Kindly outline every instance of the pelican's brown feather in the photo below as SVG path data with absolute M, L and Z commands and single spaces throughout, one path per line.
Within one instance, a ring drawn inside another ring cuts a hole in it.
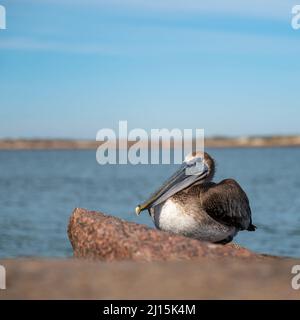
M 217 184 L 211 183 L 204 185 L 200 192 L 199 196 L 201 201 L 201 205 L 208 215 L 217 221 L 223 224 L 234 226 L 240 230 L 245 230 L 254 231 L 256 226 L 252 225 L 251 210 L 247 195 L 236 181 L 232 179 L 226 179 Z

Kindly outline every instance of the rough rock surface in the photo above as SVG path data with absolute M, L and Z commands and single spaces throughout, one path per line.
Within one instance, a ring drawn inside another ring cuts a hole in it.
M 75 208 L 71 217 L 68 229 L 68 233 L 74 252 L 75 257 L 101 260 L 108 261 L 129 260 L 138 261 L 157 261 L 193 259 L 201 257 L 216 258 L 232 257 L 243 258 L 257 258 L 262 259 L 266 257 L 256 254 L 246 249 L 233 244 L 223 245 L 216 245 L 181 236 L 176 235 L 149 228 L 143 225 L 128 222 L 115 217 L 105 215 L 102 213 L 79 208 Z

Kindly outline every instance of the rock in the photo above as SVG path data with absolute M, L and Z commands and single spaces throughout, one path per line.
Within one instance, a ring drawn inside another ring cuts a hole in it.
M 140 261 L 188 260 L 202 257 L 211 258 L 222 258 L 227 257 L 244 258 L 252 258 L 265 259 L 266 257 L 252 252 L 246 249 L 233 244 L 223 245 L 217 245 L 149 228 L 145 226 L 130 222 L 98 212 L 85 210 L 87 209 L 76 208 L 73 212 L 69 223 L 68 232 L 69 238 L 73 248 L 75 257 L 109 261 L 127 260 Z

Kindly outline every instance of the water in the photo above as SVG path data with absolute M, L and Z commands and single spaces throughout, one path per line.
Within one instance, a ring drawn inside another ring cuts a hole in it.
M 74 207 L 81 207 L 102 211 L 128 220 L 153 226 L 152 222 L 145 211 L 139 218 L 134 215 L 134 207 L 148 196 L 160 183 L 174 171 L 175 166 L 161 165 L 139 165 L 101 166 L 96 163 L 94 151 L 54 151 L 0 151 L 0 258 L 32 256 L 64 257 L 73 255 L 66 233 L 68 220 Z M 235 241 L 257 252 L 289 256 L 300 257 L 300 165 L 300 148 L 274 148 L 272 149 L 207 149 L 217 162 L 217 172 L 215 181 L 225 178 L 235 178 L 242 186 L 249 196 L 253 214 L 253 221 L 258 227 L 257 232 L 241 232 Z

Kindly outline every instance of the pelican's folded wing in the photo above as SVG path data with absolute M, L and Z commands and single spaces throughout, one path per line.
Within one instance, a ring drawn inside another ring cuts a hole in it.
M 226 179 L 215 185 L 210 187 L 203 193 L 201 195 L 203 209 L 207 212 L 207 214 L 217 221 L 223 224 L 233 226 L 241 230 L 245 230 L 254 231 L 256 227 L 252 224 L 251 211 L 248 198 L 246 194 L 240 186 L 235 180 L 231 179 Z

